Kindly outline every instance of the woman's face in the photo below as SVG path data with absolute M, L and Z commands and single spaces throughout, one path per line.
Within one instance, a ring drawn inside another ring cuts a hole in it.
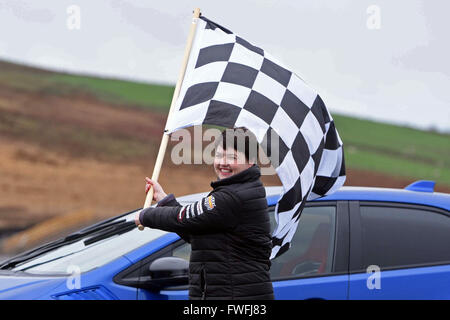
M 238 173 L 251 167 L 255 163 L 250 163 L 246 158 L 244 153 L 237 151 L 230 147 L 224 150 L 220 144 L 216 150 L 214 161 L 214 168 L 215 172 L 219 179 L 223 179 L 229 177 Z

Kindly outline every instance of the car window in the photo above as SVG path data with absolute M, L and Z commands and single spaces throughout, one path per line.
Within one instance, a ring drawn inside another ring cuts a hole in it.
M 291 277 L 311 276 L 330 273 L 332 269 L 332 262 L 335 234 L 335 216 L 336 208 L 333 206 L 316 206 L 312 207 L 305 207 L 301 215 L 297 231 L 292 241 L 292 247 L 285 253 L 272 261 L 271 272 L 271 278 L 275 280 Z M 178 257 L 189 260 L 191 248 L 190 244 L 186 243 L 173 249 L 172 256 Z M 274 206 L 270 209 L 272 232 L 276 225 L 274 214 Z
M 334 248 L 335 230 L 335 217 L 336 207 L 332 206 L 312 206 L 304 208 L 299 220 L 298 228 L 291 242 L 291 248 L 286 252 L 272 261 L 271 272 L 271 277 L 275 280 L 295 276 L 297 277 L 318 275 L 331 273 Z
M 404 266 L 446 262 L 450 260 L 450 217 L 436 212 L 422 209 L 411 208 L 370 206 L 361 206 L 362 242 L 363 259 L 364 269 L 371 265 L 375 265 L 381 268 L 386 267 L 400 267 Z
M 172 256 L 184 259 L 188 261 L 190 260 L 191 246 L 189 243 L 184 243 L 184 244 L 175 248 L 172 252 Z

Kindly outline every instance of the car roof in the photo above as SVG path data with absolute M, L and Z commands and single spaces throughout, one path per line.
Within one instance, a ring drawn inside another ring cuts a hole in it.
M 430 192 L 414 191 L 402 189 L 388 188 L 355 187 L 351 186 L 343 187 L 336 192 L 328 196 L 316 200 L 314 201 L 337 200 L 351 200 L 368 201 L 395 202 L 419 204 L 438 207 L 446 210 L 450 210 L 450 194 L 435 192 Z
M 388 202 L 392 202 L 418 204 L 437 207 L 447 210 L 450 210 L 450 194 L 435 192 L 414 191 L 404 189 L 386 188 L 368 187 L 344 186 L 332 194 L 313 200 L 313 202 L 324 201 L 329 201 L 344 200 Z M 275 205 L 283 191 L 283 186 L 269 186 L 264 189 L 266 189 L 266 195 L 269 205 Z M 179 202 L 184 203 L 194 202 L 208 195 L 206 191 L 205 193 L 199 193 L 181 197 L 178 198 Z

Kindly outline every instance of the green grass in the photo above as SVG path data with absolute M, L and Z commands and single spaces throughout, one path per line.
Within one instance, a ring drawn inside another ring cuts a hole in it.
M 14 89 L 28 92 L 46 94 L 63 95 L 68 96 L 80 94 L 88 94 L 108 103 L 141 107 L 165 112 L 169 109 L 174 89 L 174 86 L 153 84 L 123 80 L 103 78 L 99 78 L 90 76 L 66 74 L 46 71 L 34 68 L 31 68 L 0 61 L 0 84 Z
M 389 175 L 397 176 L 414 177 L 418 179 L 429 180 L 435 180 L 450 186 L 450 171 L 448 168 L 429 165 L 413 161 L 414 160 L 406 161 L 403 159 L 389 155 L 373 152 L 363 151 L 350 147 L 345 149 L 346 165 L 351 168 L 366 169 L 391 174 Z
M 392 125 L 338 115 L 333 115 L 337 129 L 344 143 L 346 161 L 346 165 L 350 167 L 381 172 L 396 176 L 410 177 L 420 179 L 430 179 L 450 186 L 450 135 L 424 131 Z
M 165 85 L 161 85 L 141 83 L 122 80 L 96 78 L 64 74 L 59 75 L 50 76 L 49 80 L 54 83 L 76 91 L 85 91 L 91 93 L 101 100 L 113 103 L 118 103 L 138 106 L 148 108 L 156 108 L 162 110 L 168 110 L 171 102 L 174 87 Z

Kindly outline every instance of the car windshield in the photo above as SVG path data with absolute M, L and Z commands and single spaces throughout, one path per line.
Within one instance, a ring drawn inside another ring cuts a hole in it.
M 95 241 L 90 241 L 92 238 L 92 234 L 88 234 L 75 239 L 75 241 L 67 241 L 67 245 L 63 242 L 52 250 L 46 251 L 22 262 L 14 266 L 11 271 L 22 271 L 34 274 L 72 274 L 74 266 L 80 272 L 86 272 L 110 262 L 159 237 L 167 233 L 167 232 L 156 229 L 145 228 L 142 232 L 134 227 L 125 230 L 125 232 L 115 232 L 103 233 L 99 232 Z M 120 225 L 131 225 L 134 220 L 134 216 L 140 209 L 125 216 L 120 217 L 113 221 L 120 222 Z

